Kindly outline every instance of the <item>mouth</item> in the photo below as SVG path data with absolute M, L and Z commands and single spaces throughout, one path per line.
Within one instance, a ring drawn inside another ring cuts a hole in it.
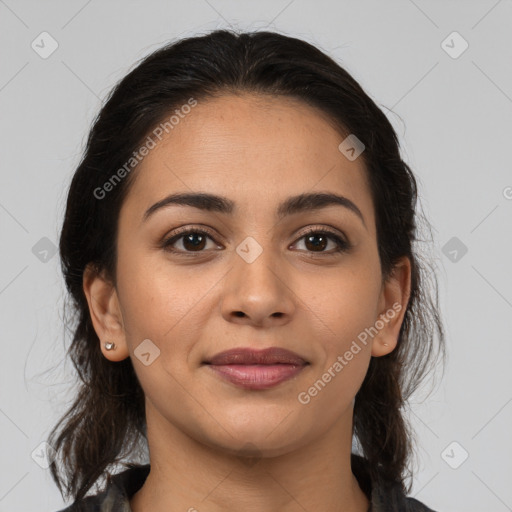
M 277 347 L 272 347 L 264 350 L 256 350 L 249 348 L 239 348 L 219 353 L 203 363 L 220 377 L 239 387 L 255 390 L 269 389 L 297 375 L 310 363 L 296 353 Z

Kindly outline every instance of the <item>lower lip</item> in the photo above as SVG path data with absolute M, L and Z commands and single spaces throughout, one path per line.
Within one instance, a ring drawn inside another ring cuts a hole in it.
M 274 365 L 207 365 L 214 371 L 222 377 L 236 385 L 248 389 L 254 389 L 254 390 L 271 388 L 297 375 L 300 371 L 304 369 L 305 365 L 276 364 Z

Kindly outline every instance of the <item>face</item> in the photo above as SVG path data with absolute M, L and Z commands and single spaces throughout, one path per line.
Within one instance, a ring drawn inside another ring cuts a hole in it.
M 109 303 L 111 323 L 93 318 L 100 340 L 114 339 L 118 348 L 115 354 L 102 350 L 105 356 L 115 361 L 130 356 L 146 397 L 147 415 L 204 443 L 229 451 L 241 451 L 248 441 L 266 454 L 281 454 L 312 442 L 352 413 L 353 400 L 364 379 L 371 356 L 381 356 L 393 349 L 400 323 L 388 322 L 379 335 L 361 342 L 365 330 L 373 326 L 400 296 L 400 286 L 383 287 L 376 237 L 375 216 L 362 158 L 350 161 L 337 148 L 344 138 L 321 112 L 294 99 L 247 95 L 225 96 L 198 103 L 137 166 L 135 179 L 119 214 L 117 284 Z M 257 389 L 234 383 L 204 363 L 220 352 L 237 348 L 264 349 L 274 346 L 292 351 L 307 363 L 282 382 Z M 173 193 L 201 193 L 225 197 L 231 208 L 204 209 L 198 206 L 169 203 L 144 216 L 149 208 Z M 329 202 L 306 210 L 307 201 L 278 210 L 288 200 L 300 194 L 335 194 L 349 200 L 355 207 Z M 389 345 L 384 348 L 379 336 Z

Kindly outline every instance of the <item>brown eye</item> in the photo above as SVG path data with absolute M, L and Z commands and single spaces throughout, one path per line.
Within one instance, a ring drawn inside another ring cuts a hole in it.
M 212 235 L 206 231 L 198 229 L 189 229 L 187 230 L 183 230 L 169 238 L 162 243 L 162 247 L 166 250 L 172 252 L 203 252 L 207 243 L 208 238 L 213 241 Z M 182 248 L 175 248 L 174 245 L 181 240 Z
M 329 238 L 322 234 L 314 234 L 312 235 L 308 235 L 305 237 L 305 244 L 309 251 L 310 250 L 317 251 L 317 249 L 321 251 L 326 248 L 328 244 Z
M 304 240 L 304 244 L 308 252 L 323 254 L 333 254 L 345 251 L 350 248 L 350 244 L 333 232 L 323 230 L 313 229 L 308 232 L 298 240 Z M 333 244 L 332 250 L 325 250 L 328 246 L 330 241 Z
M 202 234 L 196 233 L 190 233 L 183 236 L 183 246 L 188 250 L 192 250 L 192 251 L 204 249 L 206 242 L 206 236 Z

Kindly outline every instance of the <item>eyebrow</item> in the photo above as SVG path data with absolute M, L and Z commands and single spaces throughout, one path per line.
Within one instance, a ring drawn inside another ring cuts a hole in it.
M 278 220 L 294 214 L 305 212 L 314 211 L 333 205 L 338 205 L 346 208 L 358 216 L 366 228 L 365 220 L 359 208 L 349 199 L 343 196 L 327 192 L 320 192 L 316 193 L 307 193 L 294 196 L 288 198 L 278 206 L 277 213 Z M 143 215 L 143 222 L 147 221 L 154 213 L 161 209 L 170 205 L 177 205 L 188 206 L 211 212 L 215 212 L 225 214 L 232 214 L 236 209 L 236 203 L 225 197 L 207 193 L 176 193 L 166 197 L 151 206 Z

